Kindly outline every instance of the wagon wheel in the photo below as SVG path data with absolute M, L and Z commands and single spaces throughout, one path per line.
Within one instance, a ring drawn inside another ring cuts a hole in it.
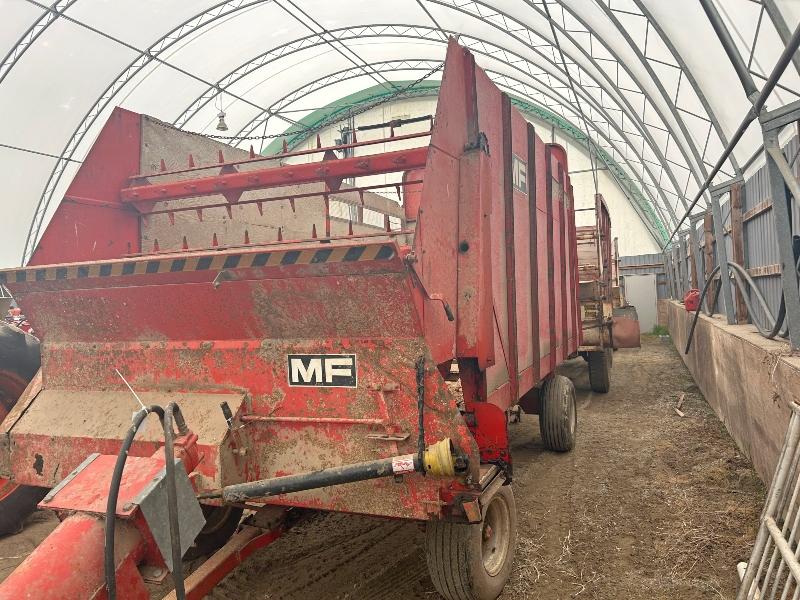
M 610 384 L 611 352 L 607 349 L 589 352 L 588 362 L 590 386 L 593 391 L 599 393 L 607 393 L 610 389 Z
M 478 524 L 452 523 L 436 519 L 428 521 L 426 529 L 426 555 L 429 572 L 435 588 L 447 600 L 495 600 L 500 594 L 511 572 L 516 544 L 517 513 L 511 485 L 503 485 L 490 497 L 481 499 L 483 507 L 483 522 Z
M 34 337 L 4 323 L 0 323 L 0 422 L 6 417 L 40 367 L 39 343 Z M 0 478 L 0 535 L 18 532 L 21 528 L 24 520 L 34 509 L 47 492 L 44 488 L 17 485 L 8 480 Z
M 214 506 L 202 504 L 201 506 L 206 523 L 192 545 L 187 551 L 185 558 L 191 560 L 211 554 L 220 548 L 226 543 L 236 530 L 243 514 L 243 509 L 231 506 Z
M 577 412 L 574 385 L 570 379 L 562 375 L 554 375 L 544 382 L 541 395 L 541 407 L 539 417 L 540 431 L 545 447 L 550 450 L 565 452 L 573 448 L 575 443 L 577 424 Z M 593 353 L 589 353 L 590 359 Z

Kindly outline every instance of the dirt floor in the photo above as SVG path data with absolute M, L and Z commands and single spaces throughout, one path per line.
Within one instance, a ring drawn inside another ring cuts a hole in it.
M 765 492 L 746 457 L 742 456 L 693 383 L 669 339 L 646 338 L 642 349 L 615 352 L 611 392 L 603 396 L 589 391 L 586 365 L 580 358 L 565 365 L 562 371 L 574 380 L 578 394 L 579 424 L 577 447 L 569 454 L 555 454 L 543 450 L 536 416 L 523 416 L 522 423 L 511 425 L 515 466 L 513 487 L 519 514 L 518 544 L 515 568 L 502 599 L 674 599 L 733 598 L 737 587 L 736 562 L 747 559 Z M 414 599 L 434 600 L 438 597 L 426 572 L 422 529 L 414 524 L 329 513 L 312 518 L 257 554 L 229 576 L 209 597 L 219 600 Z M 38 513 L 23 533 L 0 540 L 0 579 L 7 575 L 53 526 L 52 519 Z M 673 410 L 682 393 L 684 419 Z

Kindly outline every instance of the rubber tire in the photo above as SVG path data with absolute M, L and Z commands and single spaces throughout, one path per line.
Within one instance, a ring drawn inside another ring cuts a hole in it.
M 220 507 L 208 505 L 200 505 L 207 522 L 184 557 L 185 560 L 191 560 L 212 554 L 226 543 L 237 529 L 243 513 L 243 509 L 231 506 L 224 506 Z
M 509 523 L 509 533 L 505 560 L 494 576 L 489 574 L 484 565 L 482 551 L 483 524 L 473 524 L 455 523 L 434 519 L 427 522 L 426 529 L 426 556 L 428 568 L 434 586 L 441 596 L 447 600 L 495 600 L 501 593 L 512 571 L 516 541 L 517 517 L 514 495 L 510 485 L 502 485 L 484 504 L 484 517 L 493 502 L 503 502 L 508 511 Z
M 577 428 L 577 411 L 574 385 L 570 379 L 562 375 L 555 375 L 545 381 L 542 388 L 539 421 L 541 437 L 547 449 L 559 452 L 566 452 L 572 450 L 575 444 Z
M 39 368 L 41 360 L 38 339 L 13 326 L 0 321 L 0 405 L 0 415 L 5 416 L 13 407 L 27 384 L 35 375 Z M 47 493 L 47 488 L 24 486 L 18 486 L 0 500 L 0 536 L 19 532 L 25 519 L 35 510 L 36 506 Z
M 599 393 L 607 393 L 610 389 L 610 370 L 611 366 L 607 350 L 589 352 L 588 368 L 589 370 L 589 380 L 592 391 Z

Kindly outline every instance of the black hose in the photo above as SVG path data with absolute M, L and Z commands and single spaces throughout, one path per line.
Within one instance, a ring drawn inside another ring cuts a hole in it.
M 773 316 L 766 300 L 753 279 L 741 265 L 730 261 L 727 263 L 729 274 L 732 270 L 734 277 L 734 281 L 751 316 L 751 321 L 762 336 L 768 339 L 773 339 L 777 336 L 784 337 L 788 336 L 788 323 L 786 323 L 786 314 L 785 297 L 782 293 L 777 317 Z M 699 305 L 695 313 L 689 333 L 684 354 L 689 352 L 700 311 L 703 305 L 703 300 L 714 277 L 721 269 L 718 265 L 711 272 L 702 290 Z M 764 326 L 756 319 L 749 290 L 753 290 L 767 322 Z M 800 275 L 800 242 L 798 236 L 794 236 L 795 261 L 795 269 Z M 721 286 L 716 291 L 714 300 L 711 304 L 711 310 L 704 310 L 710 317 L 713 313 L 713 309 L 716 305 Z
M 134 415 L 133 422 L 124 439 L 117 458 L 112 476 L 106 510 L 105 537 L 104 569 L 108 600 L 116 600 L 115 538 L 116 510 L 122 475 L 130 448 L 139 429 L 147 416 L 151 413 L 156 413 L 163 426 L 164 420 L 164 411 L 160 406 L 152 405 L 142 409 Z
M 688 354 L 690 348 L 698 318 L 703 305 L 703 301 L 716 273 L 721 269 L 717 265 L 711 272 L 702 289 L 697 309 L 695 311 L 694 317 L 691 325 L 684 354 Z M 712 308 L 716 303 L 716 298 L 713 304 L 712 302 Z M 719 288 L 715 291 L 719 294 Z
M 418 441 L 417 446 L 418 461 L 422 464 L 424 460 L 425 446 L 424 415 L 425 391 L 425 357 L 423 356 L 417 360 L 416 365 L 417 398 L 418 402 Z
M 177 423 L 180 435 L 186 435 L 188 431 L 185 421 L 179 407 L 174 402 L 170 402 L 165 409 L 163 419 L 166 486 L 172 562 L 172 574 L 175 586 L 175 592 L 177 600 L 185 600 L 185 591 L 182 564 L 182 557 L 175 474 L 174 438 L 173 421 Z

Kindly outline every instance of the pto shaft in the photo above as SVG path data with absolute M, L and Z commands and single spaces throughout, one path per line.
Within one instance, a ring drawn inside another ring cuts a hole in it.
M 411 454 L 335 467 L 311 472 L 267 479 L 228 486 L 217 492 L 205 494 L 200 498 L 221 497 L 225 503 L 235 503 L 255 499 L 373 479 L 417 472 L 440 476 L 454 476 L 456 471 L 456 461 L 450 439 L 445 439 L 429 447 L 421 460 L 418 454 Z

